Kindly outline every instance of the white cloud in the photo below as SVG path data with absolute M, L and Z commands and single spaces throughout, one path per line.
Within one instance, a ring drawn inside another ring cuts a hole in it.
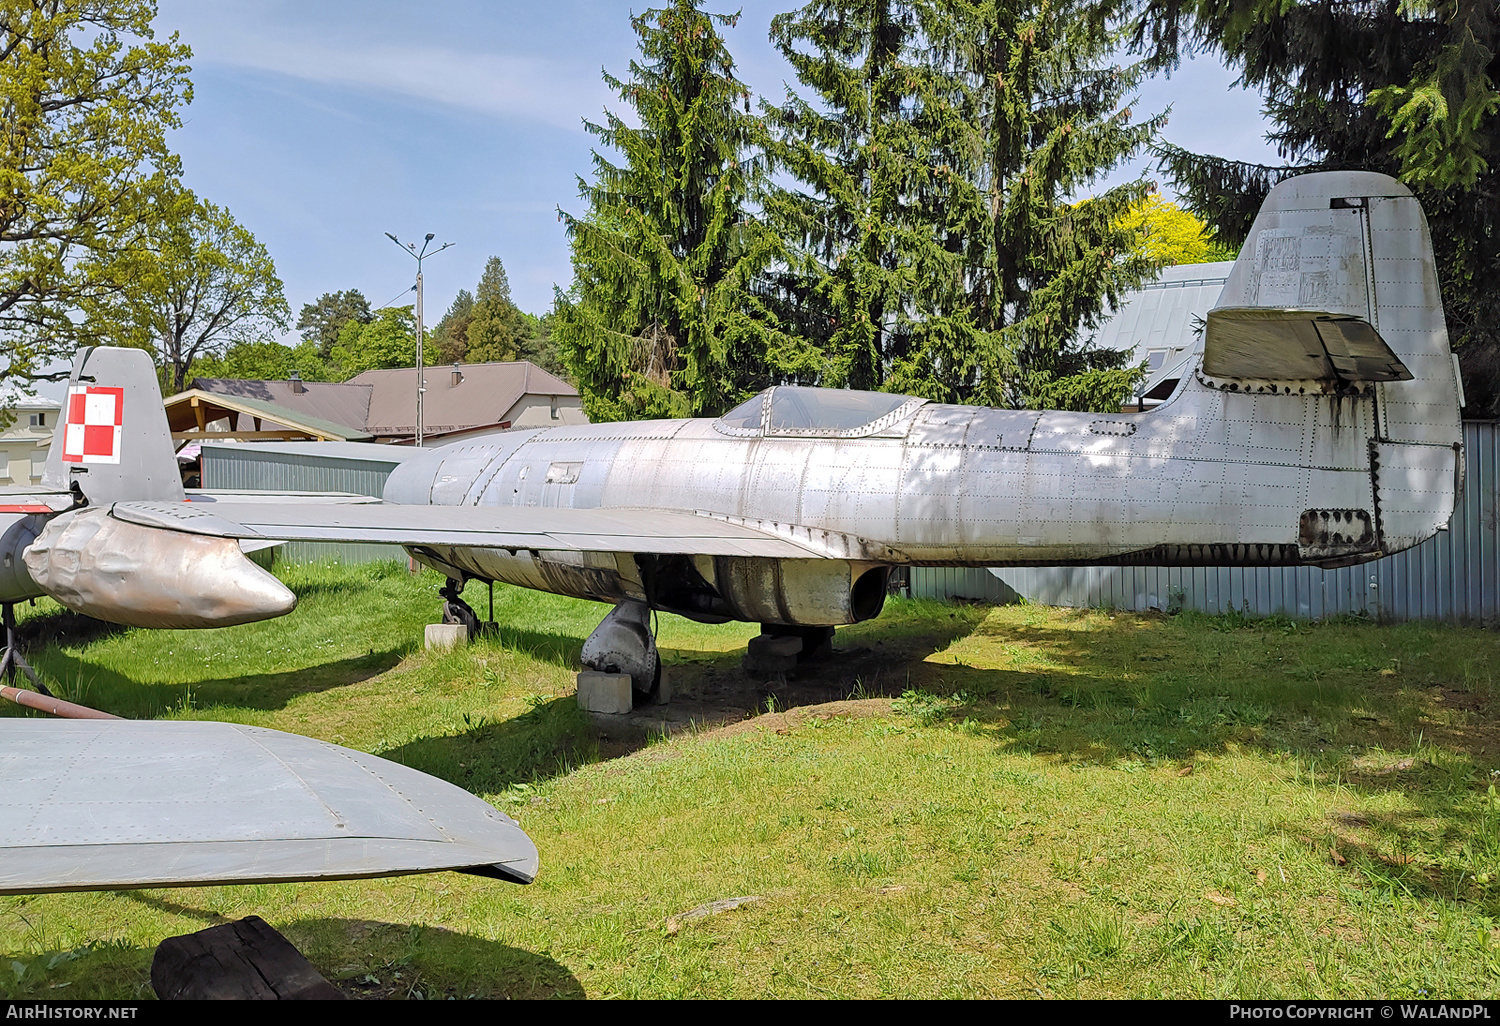
M 290 43 L 252 36 L 240 36 L 231 41 L 223 38 L 195 41 L 196 61 L 250 69 L 316 82 L 451 107 L 503 119 L 523 119 L 581 132 L 581 118 L 594 116 L 610 98 L 597 73 L 543 58 L 489 53 L 465 52 L 430 46 L 404 46 L 376 43 L 336 46 L 302 42 Z

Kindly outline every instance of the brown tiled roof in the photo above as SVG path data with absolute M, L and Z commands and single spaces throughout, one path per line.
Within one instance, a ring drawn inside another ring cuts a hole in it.
M 194 379 L 189 387 L 218 395 L 271 403 L 297 413 L 348 426 L 355 433 L 383 437 L 415 435 L 415 368 L 365 371 L 346 383 L 304 382 L 301 394 L 294 392 L 287 380 Z M 526 361 L 461 365 L 462 380 L 456 387 L 451 384 L 452 365 L 429 366 L 425 369 L 424 434 L 436 435 L 497 425 L 524 394 L 575 398 L 579 393 L 572 385 Z
M 425 367 L 424 433 L 437 434 L 496 425 L 524 394 L 574 397 L 579 394 L 573 386 L 527 361 L 460 365 L 462 380 L 456 387 L 451 384 L 452 364 Z M 415 434 L 415 368 L 365 371 L 348 383 L 372 388 L 366 431 L 378 436 Z

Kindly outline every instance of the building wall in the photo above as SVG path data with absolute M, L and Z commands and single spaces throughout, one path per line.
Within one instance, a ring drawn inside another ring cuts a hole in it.
M 0 487 L 22 487 L 40 485 L 46 455 L 61 412 L 60 407 L 40 408 L 17 406 L 12 424 L 0 436 Z M 30 427 L 30 419 L 39 414 L 45 418 L 45 426 Z
M 371 445 L 368 459 L 343 455 L 323 455 L 302 451 L 322 443 L 301 443 L 295 451 L 277 451 L 275 447 L 259 445 L 205 445 L 202 450 L 202 485 L 205 490 L 306 492 L 341 492 L 380 497 L 387 478 L 401 459 L 390 458 L 391 447 Z M 365 544 L 339 544 L 308 542 L 289 542 L 275 548 L 274 560 L 293 563 L 333 560 L 352 563 L 408 559 L 401 546 Z M 360 443 L 333 443 L 343 454 L 362 447 Z M 403 458 L 411 453 L 411 449 L 396 449 L 395 454 Z

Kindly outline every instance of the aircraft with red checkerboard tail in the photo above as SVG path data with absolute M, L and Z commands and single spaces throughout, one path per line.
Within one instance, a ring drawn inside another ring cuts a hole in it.
M 67 604 L 125 610 L 117 619 L 156 626 L 246 622 L 291 611 L 296 596 L 244 556 L 239 541 L 145 533 L 103 515 L 122 499 L 183 505 L 184 495 L 150 355 L 140 350 L 97 348 L 80 351 L 40 489 L 0 490 L 0 595 L 7 637 L 0 686 L 25 672 L 40 694 L 2 685 L 0 692 L 27 705 L 75 718 L 51 721 L 0 716 L 0 774 L 8 783 L 0 797 L 0 894 L 359 878 L 454 870 L 520 883 L 530 882 L 539 865 L 536 848 L 513 819 L 457 786 L 378 757 L 278 731 L 227 723 L 126 721 L 52 698 L 16 648 L 14 604 L 47 593 Z M 30 576 L 23 558 L 41 543 L 53 557 L 45 589 Z

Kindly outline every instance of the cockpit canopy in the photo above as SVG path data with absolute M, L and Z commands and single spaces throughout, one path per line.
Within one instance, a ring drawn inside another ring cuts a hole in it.
M 854 438 L 879 434 L 898 425 L 928 400 L 909 396 L 877 392 L 792 386 L 776 386 L 739 405 L 715 422 L 715 427 L 723 433 L 738 436 Z

